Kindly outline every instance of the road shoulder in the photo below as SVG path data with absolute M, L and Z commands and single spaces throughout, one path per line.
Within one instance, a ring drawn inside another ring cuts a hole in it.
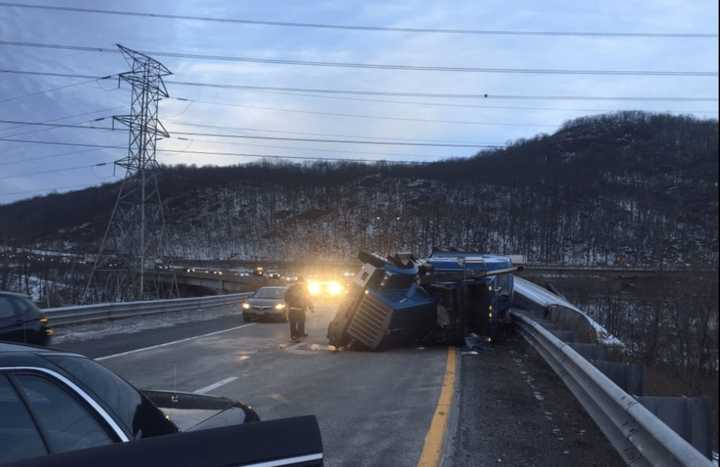
M 458 412 L 445 464 L 460 467 L 500 465 L 548 467 L 571 466 L 619 467 L 624 465 L 619 456 L 562 382 L 535 352 L 518 336 L 512 336 L 507 341 L 477 352 L 460 351 L 460 381 Z

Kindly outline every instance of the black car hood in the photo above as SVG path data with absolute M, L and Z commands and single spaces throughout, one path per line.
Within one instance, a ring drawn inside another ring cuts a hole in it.
M 172 391 L 149 390 L 140 391 L 175 424 L 180 431 L 192 431 L 225 426 L 249 422 L 259 421 L 259 417 L 250 406 L 228 398 Z

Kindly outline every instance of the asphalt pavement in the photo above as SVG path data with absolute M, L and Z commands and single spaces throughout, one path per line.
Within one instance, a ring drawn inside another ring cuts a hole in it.
M 377 353 L 336 351 L 327 346 L 326 331 L 336 307 L 322 304 L 307 318 L 308 337 L 301 343 L 290 342 L 287 323 L 244 323 L 238 314 L 136 332 L 105 335 L 97 339 L 62 343 L 57 347 L 93 357 L 140 388 L 177 390 L 226 396 L 251 404 L 265 420 L 311 414 L 318 416 L 328 466 L 416 466 L 427 453 L 431 437 L 445 439 L 442 466 L 526 465 L 531 466 L 618 465 L 619 457 L 565 387 L 539 357 L 534 357 L 518 336 L 485 351 L 458 350 L 456 380 L 450 390 L 453 395 L 449 410 L 438 402 L 447 376 L 448 348 L 440 346 L 407 348 Z
M 288 325 L 284 323 L 243 323 L 233 318 L 198 325 L 196 330 L 191 322 L 172 328 L 60 345 L 65 349 L 89 354 L 140 388 L 172 389 L 180 391 L 197 391 L 234 398 L 251 404 L 264 420 L 310 414 L 317 415 L 320 424 L 328 466 L 417 466 L 440 392 L 446 367 L 447 349 L 442 347 L 404 349 L 380 353 L 360 352 L 334 352 L 328 348 L 326 336 L 327 325 L 334 313 L 333 306 L 318 306 L 316 313 L 308 315 L 307 330 L 309 336 L 300 344 L 290 343 Z M 193 338 L 190 334 L 197 331 L 206 335 Z

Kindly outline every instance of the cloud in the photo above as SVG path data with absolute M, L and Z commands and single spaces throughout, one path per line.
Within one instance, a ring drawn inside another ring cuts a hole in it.
M 718 70 L 717 40 L 533 37 L 391 33 L 283 28 L 65 13 L 1 8 L 0 36 L 4 39 L 111 47 L 115 42 L 142 49 L 260 57 L 283 57 L 311 60 L 450 66 L 454 65 L 538 68 Z M 425 106 L 380 101 L 430 101 L 434 99 L 378 98 L 374 101 L 270 93 L 170 86 L 172 96 L 248 106 L 244 107 L 168 101 L 161 103 L 161 116 L 172 130 L 182 129 L 180 121 L 249 129 L 244 134 L 289 136 L 310 133 L 382 139 L 398 138 L 483 143 L 499 143 L 548 131 L 565 120 L 588 113 L 579 109 L 711 110 L 717 118 L 717 104 L 540 101 L 437 101 L 444 103 L 484 105 L 489 108 Z M 321 2 L 290 1 L 284 2 L 177 1 L 163 0 L 150 3 L 134 0 L 122 6 L 129 10 L 276 20 L 417 27 L 532 30 L 718 32 L 717 3 L 671 0 L 630 2 L 615 0 L 594 4 L 554 0 L 513 2 L 464 0 L 431 2 L 416 0 Z M 163 59 L 176 75 L 171 79 L 270 86 L 401 91 L 535 95 L 658 96 L 717 96 L 717 78 L 675 78 L 475 74 L 471 73 L 415 72 L 249 64 L 171 59 Z M 250 153 L 410 159 L 471 155 L 475 150 L 449 150 L 440 148 L 390 147 L 195 137 L 195 141 L 171 140 L 160 143 L 167 148 Z M 0 118 L 41 121 L 130 102 L 127 85 L 118 90 L 115 82 L 104 82 L 12 101 L 11 105 L 0 105 Z M 0 68 L 107 74 L 127 67 L 118 55 L 3 47 Z M 52 188 L 63 183 L 98 184 L 97 173 L 79 171 L 58 176 L 39 176 L 0 183 L 0 201 L 3 192 Z M 393 120 L 336 117 L 258 109 L 253 107 L 287 108 L 304 111 L 528 124 L 524 126 L 459 125 Z M 0 167 L 0 173 L 19 174 L 36 168 L 60 168 L 80 162 L 123 157 L 124 150 L 112 150 Z M 31 136 L 42 140 L 124 145 L 123 133 L 55 130 L 37 132 Z M 0 76 L 0 99 L 68 83 L 62 79 Z M 0 143 L 0 159 L 36 158 L 67 150 L 61 147 Z M 235 164 L 247 158 L 160 154 L 160 160 L 166 163 Z M 196 128 L 198 132 L 231 132 Z M 0 135 L 8 132 L 0 125 Z

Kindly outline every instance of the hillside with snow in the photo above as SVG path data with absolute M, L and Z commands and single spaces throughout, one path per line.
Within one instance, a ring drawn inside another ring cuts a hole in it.
M 297 259 L 318 256 L 327 259 L 353 257 L 359 248 L 383 252 L 403 250 L 425 255 L 435 245 L 449 245 L 473 250 L 526 255 L 530 261 L 547 263 L 652 266 L 691 266 L 718 267 L 718 121 L 665 115 L 628 112 L 575 119 L 554 133 L 516 142 L 504 149 L 482 152 L 474 157 L 419 165 L 373 165 L 317 163 L 302 165 L 263 163 L 229 167 L 164 167 L 160 179 L 165 204 L 168 255 L 188 258 Z M 0 207 L 0 244 L 70 251 L 95 251 L 109 215 L 119 184 L 110 184 L 80 191 L 25 200 Z

